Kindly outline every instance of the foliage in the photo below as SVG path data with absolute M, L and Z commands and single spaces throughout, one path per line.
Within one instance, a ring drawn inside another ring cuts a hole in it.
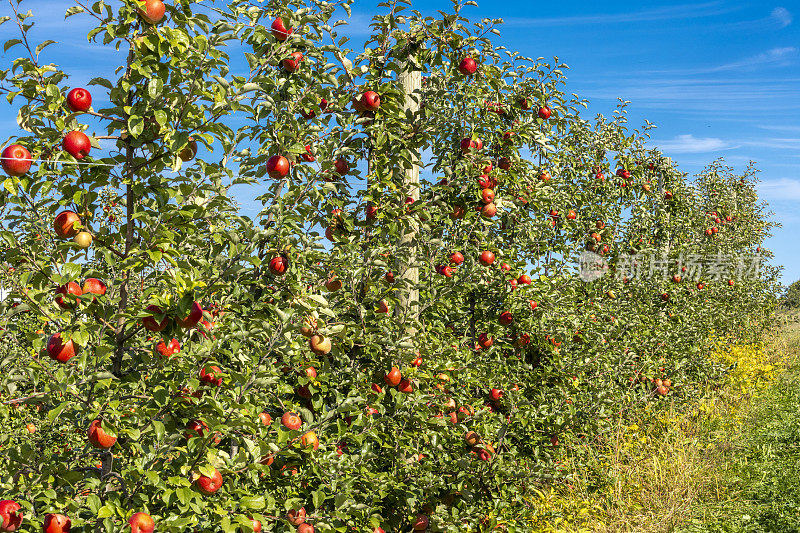
M 526 58 L 491 43 L 497 20 L 470 24 L 456 2 L 452 12 L 425 18 L 400 2 L 381 5 L 365 45 L 352 48 L 335 31 L 350 2 L 212 2 L 215 10 L 184 0 L 167 5 L 168 18 L 158 24 L 144 24 L 135 0 L 112 5 L 99 0 L 93 7 L 70 7 L 66 16 L 93 16 L 98 22 L 89 39 L 121 53 L 119 72 L 90 82 L 100 109 L 78 114 L 67 109 L 68 75 L 44 60 L 48 48 L 28 43 L 31 16 L 12 4 L 21 35 L 5 47 L 23 54 L 0 73 L 7 101 L 18 106 L 19 142 L 39 161 L 26 175 L 6 177 L 0 199 L 0 236 L 10 297 L 3 302 L 4 343 L 11 348 L 0 363 L 3 419 L 0 491 L 24 505 L 28 524 L 39 524 L 48 511 L 69 515 L 75 529 L 117 529 L 136 510 L 154 515 L 159 531 L 250 531 L 253 517 L 276 531 L 293 531 L 285 512 L 303 507 L 317 531 L 407 530 L 419 513 L 430 516 L 432 531 L 489 530 L 500 520 L 512 531 L 534 489 L 563 479 L 562 457 L 606 432 L 618 415 L 666 397 L 689 401 L 724 369 L 703 355 L 708 339 L 756 336 L 773 309 L 777 270 L 769 265 L 742 281 L 732 274 L 692 279 L 679 268 L 689 253 L 712 257 L 759 251 L 773 224 L 755 194 L 755 170 L 738 175 L 718 161 L 692 183 L 656 150 L 645 149 L 646 131 L 628 130 L 624 104 L 609 118 L 583 119 L 584 100 L 563 93 L 565 65 Z M 671 276 L 620 276 L 629 255 L 663 254 Z M 69 208 L 95 240 L 85 249 L 55 234 L 54 219 Z M 610 273 L 588 284 L 577 276 L 573 264 L 587 250 L 609 261 Z M 106 295 L 63 296 L 67 309 L 55 304 L 55 288 L 99 277 L 109 287 Z M 65 132 L 91 129 L 92 152 L 78 161 L 61 147 Z M 57 333 L 80 348 L 65 364 L 47 358 L 47 340 Z M 258 191 L 261 211 L 253 217 L 239 209 L 230 189 L 235 186 Z M 95 419 L 116 442 L 110 450 L 90 448 L 85 431 Z M 35 405 L 36 432 L 25 434 L 13 419 L 13 405 Z M 407 99 L 397 77 L 416 70 L 424 74 L 421 88 Z M 222 472 L 223 488 L 210 496 L 199 491 L 198 477 Z M 427 171 L 438 176 L 414 186 L 406 176 L 422 156 Z M 479 60 L 477 75 L 459 74 L 456 67 L 467 54 Z M 494 186 L 496 214 L 481 211 L 488 179 Z M 369 89 L 380 95 L 380 109 L 364 111 L 360 98 Z M 268 29 L 278 16 L 294 31 L 283 41 Z M 195 301 L 203 305 L 203 322 L 183 328 Z M 384 385 L 384 375 L 396 366 L 406 380 L 399 387 Z M 175 338 L 181 351 L 165 358 L 156 347 Z M 280 423 L 287 411 L 301 415 L 301 430 Z M 274 172 L 272 156 L 287 157 L 289 173 Z M 283 61 L 299 50 L 304 56 L 295 73 Z M 498 257 L 489 267 L 477 259 L 486 249 Z M 483 442 L 465 445 L 466 431 L 476 431 Z M 467 259 L 444 270 L 455 250 Z M 319 437 L 319 449 L 301 440 L 311 432 Z M 464 152 L 464 139 L 484 142 Z M 196 141 L 198 153 L 181 154 Z

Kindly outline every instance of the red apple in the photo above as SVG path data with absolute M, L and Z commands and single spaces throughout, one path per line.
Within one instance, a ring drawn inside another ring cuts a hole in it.
M 168 345 L 162 340 L 157 343 L 156 347 L 156 351 L 163 357 L 168 358 L 175 354 L 180 352 L 181 348 L 179 341 L 177 339 L 173 338 Z
M 293 27 L 287 29 L 284 22 L 282 18 L 278 17 L 272 22 L 271 27 L 271 32 L 275 39 L 279 41 L 286 41 L 289 35 L 293 33 L 294 29 Z
M 95 419 L 90 425 L 87 431 L 87 437 L 90 443 L 94 448 L 105 449 L 111 448 L 116 443 L 117 438 L 108 434 L 102 429 L 101 422 L 99 419 Z
M 510 325 L 513 321 L 513 316 L 510 312 L 506 311 L 506 312 L 501 313 L 498 320 L 501 325 L 506 326 Z
M 91 108 L 92 100 L 91 93 L 87 90 L 83 88 L 74 88 L 67 94 L 67 106 L 74 112 L 86 112 Z
M 314 533 L 315 529 L 313 525 L 309 523 L 302 523 L 297 529 L 297 533 Z
M 413 392 L 413 386 L 411 382 L 407 378 L 403 378 L 398 385 L 398 389 L 400 392 L 408 394 Z
M 62 295 L 70 294 L 76 296 L 81 296 L 83 292 L 79 285 L 75 282 L 71 282 L 56 289 L 56 293 Z M 57 305 L 63 309 L 71 309 L 75 308 L 77 303 L 65 298 L 62 296 L 58 296 L 55 301 L 56 301 Z
M 313 450 L 317 450 L 319 447 L 319 442 L 317 434 L 313 431 L 309 431 L 302 436 L 300 441 L 302 448 L 313 448 Z
M 289 161 L 286 157 L 279 155 L 274 155 L 268 159 L 266 166 L 267 172 L 270 177 L 274 179 L 279 179 L 283 178 L 288 174 L 290 167 Z
M 412 524 L 414 531 L 425 531 L 429 525 L 429 521 L 428 517 L 424 514 L 418 514 L 416 518 Z
M 203 309 L 199 302 L 193 301 L 192 305 L 191 303 L 189 314 L 184 318 L 176 318 L 176 323 L 181 327 L 185 329 L 191 328 L 197 325 L 203 317 Z
M 487 250 L 482 252 L 479 259 L 482 265 L 488 266 L 492 264 L 495 260 L 495 254 L 492 252 Z
M 493 202 L 495 198 L 495 194 L 493 189 L 489 188 L 485 188 L 487 189 L 483 189 L 482 194 L 482 198 L 481 198 L 484 204 L 489 204 Z
M 81 131 L 73 130 L 68 133 L 64 138 L 62 144 L 64 150 L 77 159 L 82 159 L 89 154 L 91 147 L 90 141 L 87 135 Z
M 281 276 L 285 274 L 288 267 L 288 260 L 282 256 L 278 256 L 271 259 L 269 263 L 269 269 L 272 274 L 276 276 Z
M 221 374 L 221 369 L 217 366 L 213 365 L 209 366 L 207 371 L 205 366 L 200 370 L 199 374 L 199 378 L 201 382 L 209 385 L 218 387 L 222 385 L 223 379 L 219 374 Z
M 297 413 L 293 412 L 287 412 L 282 415 L 281 422 L 283 426 L 290 430 L 297 430 L 301 428 L 302 424 L 302 420 Z
M 334 169 L 338 175 L 346 175 L 349 171 L 349 166 L 346 160 L 342 158 L 338 158 L 334 163 Z
M 13 144 L 4 149 L 1 156 L 2 160 L 2 169 L 10 176 L 21 176 L 28 172 L 32 164 L 30 152 L 24 147 L 18 144 Z
M 530 285 L 531 283 L 531 278 L 527 274 L 523 274 L 519 276 L 518 280 L 517 280 L 520 285 Z
M 162 20 L 165 14 L 165 4 L 160 0 L 145 0 L 145 9 L 138 9 L 140 16 L 147 22 L 151 24 L 156 24 Z
M 54 230 L 58 237 L 63 238 L 73 238 L 81 231 L 75 227 L 75 223 L 81 224 L 81 219 L 74 211 L 66 210 L 58 214 L 54 220 Z
M 45 515 L 43 523 L 43 533 L 69 533 L 71 528 L 71 519 L 64 515 L 49 513 Z
M 366 208 L 366 218 L 369 220 L 375 220 L 377 217 L 378 210 L 377 206 L 372 205 L 368 205 Z
M 490 392 L 490 397 L 491 397 L 493 401 L 497 401 L 501 399 L 503 395 L 503 391 L 501 389 L 493 388 L 492 388 Z
M 450 256 L 450 262 L 457 266 L 462 264 L 464 261 L 464 257 L 462 253 L 460 252 L 453 252 Z
M 23 517 L 22 507 L 15 500 L 2 500 L 0 503 L 0 532 L 12 532 L 18 530 L 22 523 Z
M 220 472 L 215 468 L 212 477 L 200 475 L 195 482 L 199 491 L 205 495 L 211 495 L 217 492 L 223 486 L 223 480 Z
M 384 376 L 384 380 L 388 386 L 396 386 L 400 383 L 402 379 L 402 375 L 397 367 L 392 367 L 392 369 Z
M 159 332 L 165 329 L 169 322 L 169 317 L 165 316 L 159 323 L 154 316 L 159 315 L 163 313 L 163 311 L 158 305 L 148 305 L 145 309 L 153 315 L 142 318 L 142 324 L 148 331 Z
M 290 58 L 283 59 L 281 63 L 283 69 L 288 72 L 293 73 L 298 71 L 300 66 L 300 62 L 302 61 L 304 56 L 301 52 L 294 52 L 290 54 Z
M 486 333 L 481 333 L 478 338 L 478 343 L 481 347 L 486 348 L 492 347 L 494 339 L 491 337 Z
M 376 313 L 383 314 L 387 314 L 390 312 L 390 308 L 388 304 L 385 300 L 380 300 L 377 306 Z
M 463 75 L 470 75 L 474 74 L 477 70 L 478 66 L 476 62 L 473 58 L 468 56 L 462 59 L 458 67 L 459 72 Z
M 372 91 L 367 91 L 362 94 L 360 101 L 363 108 L 367 111 L 375 111 L 379 109 L 381 102 L 380 96 L 376 92 Z
M 492 203 L 487 203 L 480 209 L 481 215 L 485 218 L 490 218 L 495 216 L 497 212 L 496 204 Z
M 62 340 L 61 333 L 56 333 L 48 339 L 46 350 L 49 357 L 59 362 L 64 363 L 76 355 L 78 350 L 71 339 L 64 344 Z
M 287 512 L 286 518 L 289 523 L 295 526 L 299 526 L 305 522 L 306 514 L 304 507 L 298 509 L 292 509 Z
M 135 513 L 129 518 L 128 522 L 131 528 L 131 533 L 153 533 L 155 526 L 154 520 L 152 518 L 149 514 L 142 512 Z
M 551 109 L 547 106 L 543 106 L 539 108 L 538 113 L 539 118 L 545 119 L 546 120 L 550 118 L 551 114 Z
M 461 139 L 460 146 L 462 153 L 466 154 L 471 152 L 478 148 L 475 140 L 470 137 Z
M 94 294 L 99 296 L 103 296 L 106 294 L 107 288 L 104 282 L 96 278 L 87 278 L 84 282 L 82 290 L 83 294 Z M 93 301 L 96 301 L 96 298 L 93 298 Z

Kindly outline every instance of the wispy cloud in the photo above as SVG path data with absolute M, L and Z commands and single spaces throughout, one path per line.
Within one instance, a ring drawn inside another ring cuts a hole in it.
M 603 13 L 591 15 L 583 15 L 564 17 L 541 18 L 513 17 L 504 19 L 505 24 L 511 26 L 562 26 L 600 24 L 610 24 L 684 19 L 716 16 L 734 11 L 739 8 L 725 7 L 722 2 L 715 1 L 698 4 L 688 4 L 647 9 L 626 13 Z
M 787 178 L 768 180 L 758 183 L 757 187 L 761 198 L 768 200 L 781 200 L 796 201 L 800 200 L 800 180 Z
M 780 28 L 784 28 L 790 25 L 793 21 L 793 16 L 786 8 L 782 7 L 776 7 L 771 13 L 769 17 L 768 17 L 770 21 L 775 23 Z
M 795 47 L 780 47 L 773 48 L 765 52 L 737 61 L 717 66 L 708 70 L 708 72 L 716 72 L 767 66 L 786 66 L 792 63 L 800 51 Z
M 721 139 L 712 137 L 698 138 L 691 134 L 683 134 L 669 140 L 659 141 L 653 141 L 649 144 L 656 146 L 665 153 L 687 154 L 694 153 L 702 153 L 715 152 L 729 149 L 734 147 Z

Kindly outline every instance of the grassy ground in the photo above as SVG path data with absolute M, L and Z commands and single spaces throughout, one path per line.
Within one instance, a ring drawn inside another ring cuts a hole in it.
M 641 419 L 618 427 L 605 450 L 584 450 L 591 455 L 584 468 L 574 468 L 575 481 L 566 490 L 543 493 L 539 505 L 543 512 L 538 531 L 585 532 L 699 533 L 703 532 L 784 533 L 800 532 L 800 386 L 800 324 L 795 317 L 786 317 L 785 324 L 766 338 L 763 347 L 745 346 L 719 355 L 735 366 L 724 388 L 709 393 L 708 398 L 688 410 L 655 410 L 642 413 Z

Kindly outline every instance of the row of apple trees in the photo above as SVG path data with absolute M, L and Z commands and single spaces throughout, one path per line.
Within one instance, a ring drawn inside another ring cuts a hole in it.
M 118 56 L 117 66 L 78 88 L 52 58 L 56 49 L 21 0 L 12 0 L 1 30 L 10 32 L 0 86 L 20 129 L 4 146 L 0 218 L 3 347 L 0 351 L 0 530 L 161 531 L 486 531 L 501 523 L 509 530 L 529 531 L 525 503 L 536 487 L 565 480 L 560 461 L 603 437 L 617 418 L 650 402 L 683 402 L 695 398 L 724 371 L 706 357 L 712 342 L 754 339 L 770 317 L 777 274 L 762 243 L 773 226 L 755 192 L 756 172 L 736 173 L 718 161 L 693 180 L 646 143 L 648 128 L 631 130 L 622 105 L 610 116 L 586 120 L 586 101 L 565 91 L 564 65 L 511 52 L 493 41 L 500 20 L 466 20 L 459 0 L 449 10 L 427 18 L 402 0 L 379 3 L 366 40 L 352 45 L 343 29 L 352 1 L 139 0 L 80 2 L 66 10 L 67 21 L 91 21 L 90 42 Z

